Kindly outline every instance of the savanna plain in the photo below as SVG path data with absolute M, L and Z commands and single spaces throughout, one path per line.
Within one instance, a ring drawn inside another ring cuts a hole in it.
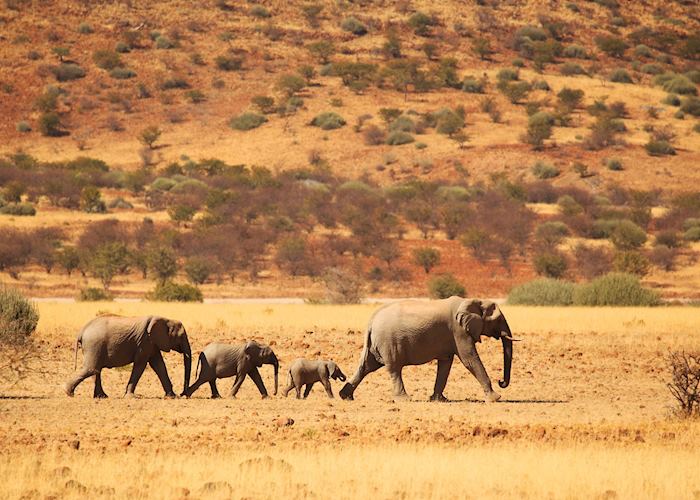
M 672 349 L 696 349 L 700 310 L 691 307 L 611 308 L 502 307 L 514 333 L 524 340 L 516 345 L 512 380 L 500 403 L 484 404 L 478 384 L 462 365 L 454 364 L 445 394 L 450 403 L 428 403 L 436 370 L 434 364 L 407 368 L 403 374 L 412 401 L 395 403 L 391 396 L 391 383 L 384 369 L 368 376 L 355 392 L 355 401 L 330 400 L 318 385 L 306 401 L 277 395 L 262 401 L 253 383 L 247 379 L 235 400 L 227 397 L 233 379 L 219 381 L 223 399 L 212 400 L 206 385 L 190 399 L 164 400 L 156 375 L 148 368 L 139 385 L 137 399 L 121 399 L 131 367 L 103 371 L 103 384 L 110 399 L 92 400 L 92 378 L 85 381 L 71 400 L 61 387 L 73 370 L 73 342 L 80 327 L 97 313 L 110 312 L 127 315 L 158 314 L 182 319 L 188 329 L 194 354 L 211 341 L 235 342 L 254 339 L 270 343 L 280 358 L 280 387 L 285 387 L 288 364 L 296 357 L 334 359 L 348 376 L 354 372 L 361 352 L 364 328 L 376 304 L 345 306 L 287 304 L 41 303 L 36 337 L 40 357 L 32 362 L 33 371 L 0 398 L 1 495 L 5 498 L 123 497 L 266 498 L 279 497 L 474 498 L 699 498 L 700 478 L 697 471 L 700 422 L 673 417 L 664 356 Z M 479 351 L 493 381 L 501 377 L 502 357 L 499 343 L 484 339 Z M 178 354 L 164 354 L 177 393 L 181 382 L 182 362 Z M 271 367 L 261 371 L 269 392 L 273 386 Z

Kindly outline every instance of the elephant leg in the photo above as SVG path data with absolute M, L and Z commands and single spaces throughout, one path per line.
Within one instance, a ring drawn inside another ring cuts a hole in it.
M 326 378 L 322 378 L 321 382 L 324 387 L 325 390 L 328 397 L 332 399 L 334 398 L 331 385 L 329 380 L 326 376 Z
M 249 375 L 257 387 L 263 399 L 269 397 L 260 374 L 257 367 L 253 367 L 249 374 Z
M 472 340 L 462 337 L 457 337 L 456 345 L 459 359 L 464 365 L 475 377 L 481 385 L 487 402 L 494 402 L 500 400 L 500 395 L 493 390 L 491 382 L 474 344 Z
M 127 386 L 125 396 L 130 397 L 134 396 L 134 392 L 137 385 L 143 373 L 148 362 L 148 359 L 138 359 L 134 361 L 131 374 Z
M 394 387 L 394 395 L 395 399 L 410 399 L 405 389 L 404 384 L 402 378 L 402 367 L 397 367 L 390 370 L 390 376 L 392 380 Z
M 306 384 L 303 396 L 304 399 L 306 399 L 310 393 L 314 384 L 314 382 L 312 382 Z
M 70 380 L 66 383 L 65 387 L 65 391 L 67 395 L 72 397 L 77 386 L 88 377 L 98 374 L 98 370 L 94 368 L 83 367 L 83 369 L 79 372 Z
M 354 399 L 353 395 L 354 391 L 359 385 L 361 383 L 365 376 L 377 370 L 383 366 L 371 353 L 365 350 L 363 353 L 363 357 L 357 370 L 351 379 L 343 387 L 339 393 L 342 399 L 348 400 L 352 400 Z
M 96 398 L 106 398 L 108 397 L 106 393 L 104 392 L 101 381 L 101 370 L 96 373 L 95 378 L 95 384 L 93 397 Z
M 237 374 L 231 392 L 231 398 L 235 398 L 238 391 L 246 376 L 246 374 Z
M 209 382 L 211 390 L 211 397 L 212 399 L 216 399 L 221 398 L 221 396 L 218 390 L 216 383 L 216 379 L 214 379 Z
M 285 398 L 287 397 L 289 392 L 295 387 L 294 383 L 290 379 L 289 385 L 285 388 L 283 389 L 282 394 Z
M 151 367 L 156 373 L 165 392 L 165 396 L 169 398 L 175 398 L 176 396 L 173 390 L 172 384 L 168 375 L 166 366 L 160 351 L 156 351 L 151 357 L 148 362 Z
M 301 385 L 295 385 L 296 399 L 301 399 Z
M 443 394 L 451 368 L 453 361 L 453 356 L 450 356 L 448 359 L 438 360 L 437 373 L 433 394 L 430 398 L 430 401 L 448 401 Z

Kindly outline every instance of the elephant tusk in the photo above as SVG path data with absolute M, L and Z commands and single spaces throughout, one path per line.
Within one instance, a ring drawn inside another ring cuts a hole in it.
M 510 336 L 506 335 L 502 336 L 502 337 L 508 340 L 516 342 L 520 341 L 524 340 L 522 339 L 514 338 Z

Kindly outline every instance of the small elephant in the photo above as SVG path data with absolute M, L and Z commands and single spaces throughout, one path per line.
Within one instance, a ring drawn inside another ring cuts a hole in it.
M 235 397 L 246 376 L 250 376 L 256 385 L 263 398 L 267 398 L 268 394 L 258 370 L 264 364 L 271 364 L 274 368 L 274 396 L 278 390 L 278 377 L 279 361 L 270 346 L 260 344 L 254 341 L 250 341 L 244 344 L 234 345 L 219 343 L 208 344 L 200 354 L 198 359 L 197 370 L 201 366 L 197 379 L 187 390 L 185 396 L 190 397 L 202 384 L 209 382 L 213 398 L 221 398 L 216 385 L 216 379 L 236 376 L 231 392 L 231 397 Z
M 293 387 L 296 391 L 296 398 L 300 400 L 300 392 L 303 385 L 306 385 L 303 397 L 306 399 L 315 383 L 320 381 L 324 387 L 329 398 L 334 398 L 329 378 L 332 378 L 336 380 L 345 381 L 346 377 L 334 361 L 312 361 L 299 358 L 293 361 L 288 372 L 288 386 L 284 389 L 283 394 L 285 398 Z
M 76 366 L 78 346 L 82 345 L 84 357 L 82 370 L 69 380 L 65 386 L 65 392 L 72 397 L 76 388 L 84 379 L 95 375 L 94 398 L 107 398 L 101 383 L 101 372 L 103 368 L 121 367 L 133 363 L 132 371 L 126 390 L 126 396 L 132 396 L 147 364 L 151 366 L 158 376 L 167 397 L 175 397 L 170 379 L 161 352 L 175 351 L 183 354 L 184 368 L 183 394 L 189 384 L 191 365 L 191 351 L 186 330 L 180 321 L 155 316 L 135 317 L 124 317 L 110 314 L 97 317 L 86 324 L 77 336 L 75 347 Z

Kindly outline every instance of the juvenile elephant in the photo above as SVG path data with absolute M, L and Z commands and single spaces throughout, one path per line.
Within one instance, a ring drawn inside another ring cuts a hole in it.
M 132 371 L 126 390 L 126 396 L 132 396 L 147 364 L 151 366 L 158 376 L 167 397 L 176 397 L 161 352 L 175 351 L 183 354 L 184 368 L 184 390 L 189 386 L 191 366 L 191 351 L 186 330 L 180 321 L 155 316 L 133 317 L 124 317 L 116 315 L 102 315 L 88 322 L 81 330 L 76 340 L 75 349 L 75 360 L 77 366 L 77 349 L 82 344 L 84 358 L 82 370 L 66 383 L 65 390 L 66 394 L 72 397 L 77 386 L 85 379 L 91 376 L 95 376 L 94 398 L 107 398 L 101 383 L 101 369 L 106 368 L 120 367 L 133 363 Z
M 296 398 L 299 399 L 302 386 L 306 385 L 303 397 L 307 398 L 313 386 L 317 382 L 321 382 L 324 387 L 329 398 L 334 398 L 329 378 L 337 380 L 345 381 L 346 377 L 334 361 L 312 361 L 299 358 L 293 361 L 288 372 L 288 386 L 283 390 L 283 394 L 286 398 L 289 392 L 293 387 L 296 391 Z
M 353 377 L 340 391 L 342 399 L 353 399 L 353 393 L 366 375 L 386 365 L 394 385 L 394 395 L 398 398 L 408 398 L 401 375 L 404 366 L 423 364 L 437 359 L 437 376 L 431 401 L 446 401 L 443 393 L 454 357 L 458 356 L 460 360 L 479 382 L 484 390 L 486 400 L 492 402 L 500 399 L 500 395 L 493 390 L 490 380 L 476 349 L 476 343 L 481 342 L 481 336 L 489 336 L 502 341 L 504 360 L 504 379 L 498 382 L 501 389 L 509 386 L 513 348 L 511 331 L 505 318 L 495 303 L 453 296 L 447 299 L 427 301 L 408 300 L 386 305 L 375 312 L 369 323 L 359 367 Z
M 221 398 L 216 385 L 216 379 L 236 376 L 231 393 L 231 397 L 235 397 L 242 383 L 247 375 L 254 381 L 263 398 L 267 398 L 268 394 L 258 370 L 264 364 L 272 364 L 274 369 L 274 395 L 277 395 L 279 362 L 272 349 L 268 346 L 260 344 L 254 341 L 250 341 L 244 344 L 232 345 L 220 343 L 209 343 L 200 354 L 198 359 L 197 370 L 201 366 L 197 380 L 187 389 L 186 394 L 188 398 L 202 385 L 207 382 L 211 385 L 212 398 Z

